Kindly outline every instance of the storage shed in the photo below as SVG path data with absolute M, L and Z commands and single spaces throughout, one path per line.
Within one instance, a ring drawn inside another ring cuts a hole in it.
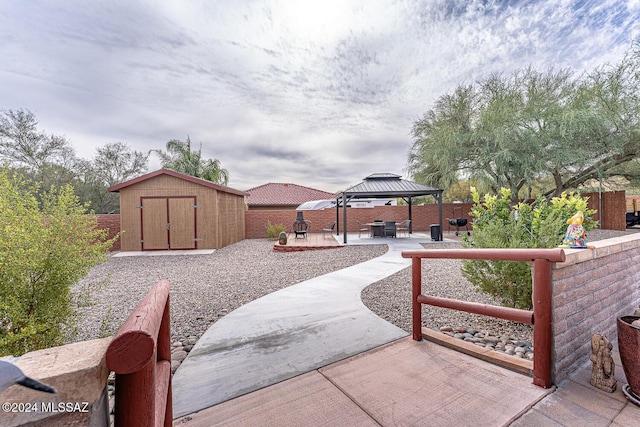
M 120 192 L 121 250 L 126 251 L 203 249 L 217 249 L 245 239 L 245 199 L 246 193 L 205 180 L 166 169 L 161 169 L 108 188 L 109 192 Z

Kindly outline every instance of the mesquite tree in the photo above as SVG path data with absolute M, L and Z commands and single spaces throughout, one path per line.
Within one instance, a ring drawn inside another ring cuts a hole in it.
M 496 193 L 502 187 L 509 188 L 513 204 L 517 201 L 521 189 L 535 182 L 548 182 L 545 194 L 559 195 L 566 189 L 576 188 L 590 179 L 630 171 L 620 165 L 640 159 L 640 42 L 636 42 L 631 50 L 618 64 L 603 66 L 586 75 L 576 76 L 569 70 L 538 71 L 530 67 L 507 74 L 495 74 L 472 85 L 460 85 L 454 91 L 439 98 L 432 109 L 414 124 L 412 131 L 414 142 L 409 158 L 408 168 L 416 181 L 445 188 L 461 179 L 474 179 L 486 185 Z

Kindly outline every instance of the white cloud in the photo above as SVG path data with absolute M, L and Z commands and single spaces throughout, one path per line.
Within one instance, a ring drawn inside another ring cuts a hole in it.
M 470 83 L 493 72 L 507 72 L 531 64 L 537 67 L 569 67 L 579 72 L 619 59 L 638 35 L 639 1 L 532 1 L 395 0 L 302 2 L 294 0 L 220 1 L 75 1 L 62 2 L 3 2 L 0 6 L 0 97 L 3 109 L 27 108 L 35 112 L 45 130 L 67 136 L 83 158 L 93 156 L 96 147 L 120 140 L 139 150 L 162 148 L 168 139 L 190 137 L 194 143 L 203 143 L 203 150 L 230 171 L 232 186 L 243 189 L 269 182 L 293 182 L 329 191 L 344 189 L 372 172 L 392 172 L 402 174 L 411 142 L 410 134 L 412 123 L 431 107 L 433 100 L 462 83 Z

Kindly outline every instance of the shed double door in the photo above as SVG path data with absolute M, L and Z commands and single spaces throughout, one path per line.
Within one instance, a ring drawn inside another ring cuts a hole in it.
M 196 196 L 175 196 L 173 197 L 141 197 L 141 220 L 142 250 L 197 249 L 196 211 Z

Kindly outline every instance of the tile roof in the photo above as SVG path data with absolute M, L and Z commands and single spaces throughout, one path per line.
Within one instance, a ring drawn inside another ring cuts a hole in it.
M 287 206 L 298 205 L 308 201 L 315 200 L 334 199 L 337 197 L 332 193 L 323 191 L 290 183 L 269 183 L 259 186 L 244 191 L 250 194 L 246 201 L 249 206 L 265 205 L 274 206 Z

